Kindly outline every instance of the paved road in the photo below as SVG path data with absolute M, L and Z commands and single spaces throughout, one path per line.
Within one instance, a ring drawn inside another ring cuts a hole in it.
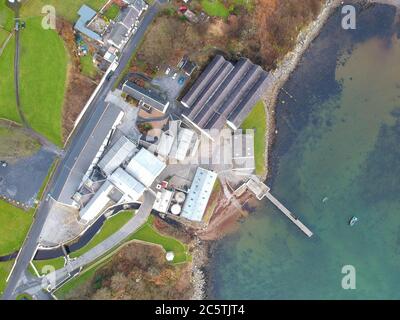
M 46 194 L 51 194 L 53 198 L 57 198 L 61 191 L 68 176 L 68 168 L 72 168 L 76 158 L 82 149 L 102 114 L 105 106 L 105 99 L 108 93 L 113 87 L 115 83 L 129 61 L 136 48 L 140 43 L 146 30 L 160 10 L 160 3 L 165 3 L 167 0 L 163 0 L 152 5 L 146 13 L 137 31 L 129 41 L 121 54 L 118 67 L 110 79 L 104 83 L 102 87 L 82 118 L 73 135 L 72 135 L 66 148 L 66 153 L 59 165 L 55 173 L 46 190 Z M 36 213 L 35 218 L 28 235 L 18 256 L 16 264 L 9 279 L 7 287 L 3 295 L 2 299 L 12 299 L 15 295 L 15 291 L 22 276 L 34 254 L 37 248 L 41 231 L 51 208 L 49 201 L 42 201 Z

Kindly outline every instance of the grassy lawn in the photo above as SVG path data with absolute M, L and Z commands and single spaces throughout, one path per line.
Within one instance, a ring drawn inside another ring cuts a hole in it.
M 13 71 L 14 73 L 14 59 L 15 41 L 15 37 L 11 38 L 0 57 L 0 118 L 6 118 L 14 121 L 19 123 L 20 119 L 19 115 L 17 111 L 16 102 Z
M 2 120 L 0 122 L 0 159 L 8 161 L 12 161 L 18 158 L 26 157 L 30 156 L 35 153 L 40 149 L 40 145 L 38 141 L 29 136 L 23 131 L 19 128 L 3 126 Z
M 1 48 L 3 44 L 10 34 L 9 32 L 4 29 L 0 27 L 0 48 Z
M 10 254 L 18 250 L 21 246 L 25 238 L 30 226 L 32 222 L 34 209 L 27 211 L 22 210 L 11 205 L 4 201 L 0 200 L 0 255 L 5 255 Z
M 114 3 L 106 10 L 106 12 L 104 14 L 108 19 L 115 20 L 115 19 L 118 15 L 120 11 L 120 10 L 119 6 Z
M 76 290 L 77 288 L 85 283 L 90 281 L 94 276 L 97 270 L 99 269 L 112 259 L 109 257 L 98 263 L 91 265 L 87 266 L 81 273 L 69 281 L 67 282 L 61 287 L 54 292 L 55 296 L 59 299 L 63 300 L 70 292 Z
M 80 7 L 85 4 L 95 10 L 101 9 L 106 2 L 106 0 L 29 0 L 21 7 L 21 15 L 27 17 L 36 16 L 40 16 L 41 14 L 42 7 L 46 5 L 51 5 L 55 7 L 57 15 L 61 16 L 66 19 L 71 23 L 75 22 L 79 18 L 77 13 Z
M 62 141 L 61 132 L 61 122 L 62 110 L 66 88 L 68 54 L 63 42 L 55 30 L 44 30 L 41 26 L 41 18 L 36 17 L 27 20 L 27 27 L 21 33 L 20 81 L 20 92 L 22 109 L 29 123 L 33 129 L 46 137 L 55 144 L 61 145 Z
M 255 156 L 256 174 L 261 175 L 265 173 L 265 152 L 266 142 L 265 138 L 266 130 L 266 115 L 263 101 L 260 100 L 255 106 L 252 111 L 245 120 L 242 124 L 241 129 L 255 129 Z
M 225 6 L 221 1 L 217 0 L 201 0 L 201 4 L 205 12 L 210 16 L 214 16 L 219 17 L 226 18 L 229 16 L 230 12 L 229 8 L 225 7 Z
M 4 292 L 6 285 L 6 280 L 9 274 L 14 263 L 14 259 L 10 261 L 4 262 L 0 262 L 0 298 Z
M 89 55 L 81 57 L 80 60 L 80 64 L 82 69 L 81 72 L 82 74 L 87 76 L 91 78 L 93 78 L 95 77 L 97 73 L 97 69 L 92 60 L 92 57 L 89 53 Z
M 149 243 L 158 244 L 162 246 L 167 251 L 173 251 L 175 255 L 173 263 L 182 263 L 190 260 L 191 258 L 187 251 L 187 249 L 185 245 L 179 241 L 171 237 L 164 236 L 158 233 L 153 227 L 154 217 L 151 215 L 145 225 L 144 225 L 132 235 L 126 239 L 125 243 L 135 240 L 138 240 Z M 121 244 L 115 248 L 84 268 L 81 274 L 69 281 L 56 291 L 55 294 L 59 299 L 65 299 L 68 293 L 76 289 L 83 284 L 91 280 L 98 269 L 99 269 L 111 260 L 112 256 L 121 248 Z
M 146 224 L 144 225 L 131 236 L 128 239 L 128 241 L 135 240 L 139 240 L 150 243 L 161 245 L 167 252 L 170 251 L 174 252 L 174 258 L 173 263 L 180 263 L 188 261 L 190 259 L 187 253 L 187 249 L 185 245 L 176 239 L 171 237 L 164 236 L 159 233 L 154 229 L 153 224 L 153 216 L 150 217 Z
M 109 237 L 123 227 L 135 214 L 131 211 L 125 211 L 119 213 L 111 218 L 107 219 L 100 230 L 92 239 L 87 245 L 76 251 L 70 254 L 71 259 L 72 258 L 80 256 L 88 251 Z
M 58 258 L 46 260 L 34 260 L 33 263 L 39 274 L 43 274 L 47 272 L 42 272 L 43 268 L 46 266 L 52 266 L 56 270 L 60 269 L 65 266 L 64 265 L 65 260 L 64 257 L 60 257 Z
M 10 31 L 13 29 L 14 22 L 13 21 L 14 16 L 14 12 L 7 6 L 5 1 L 1 0 L 3 1 L 0 1 L 0 27 L 4 28 L 5 30 Z

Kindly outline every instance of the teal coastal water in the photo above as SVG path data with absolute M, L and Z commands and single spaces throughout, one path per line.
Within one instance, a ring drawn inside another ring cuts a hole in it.
M 217 244 L 211 260 L 210 275 L 210 297 L 221 299 L 400 299 L 400 38 L 400 26 L 396 24 L 395 9 L 389 6 L 377 5 L 358 9 L 357 31 L 343 31 L 340 26 L 340 11 L 334 14 L 302 60 L 300 65 L 285 87 L 295 100 L 282 93 L 277 106 L 277 138 L 271 155 L 272 175 L 267 182 L 272 188 L 272 192 L 314 232 L 314 237 L 310 239 L 303 234 L 266 200 L 242 223 L 238 232 L 225 238 Z M 341 287 L 344 265 L 353 265 L 356 271 L 356 290 L 346 290 Z M 352 216 L 357 216 L 360 221 L 352 228 L 347 224 Z

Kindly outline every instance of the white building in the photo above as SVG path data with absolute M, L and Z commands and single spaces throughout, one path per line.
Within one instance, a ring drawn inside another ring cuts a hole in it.
M 159 212 L 162 213 L 166 213 L 171 203 L 173 196 L 173 192 L 169 190 L 163 189 L 162 191 L 158 192 L 157 193 L 155 202 L 153 208 L 154 209 Z
M 178 138 L 172 148 L 170 155 L 170 157 L 175 159 L 179 161 L 183 161 L 186 157 L 192 145 L 192 141 L 195 134 L 192 130 L 185 128 L 179 128 Z
M 158 154 L 165 158 L 167 158 L 170 152 L 175 140 L 175 137 L 168 132 L 163 132 L 161 135 L 159 142 L 157 146 L 157 150 L 156 150 Z
M 113 183 L 124 195 L 121 200 L 121 202 L 133 201 L 137 201 L 143 194 L 146 188 L 138 181 L 121 168 L 119 168 L 109 177 L 109 181 Z
M 140 182 L 147 187 L 150 187 L 156 179 L 166 167 L 166 164 L 146 149 L 142 148 L 131 160 L 126 167 L 126 171 Z
M 114 187 L 109 181 L 106 181 L 87 204 L 80 212 L 80 217 L 83 222 L 86 223 L 92 220 L 105 210 L 112 201 L 109 196 Z
M 203 217 L 206 208 L 210 197 L 213 190 L 213 187 L 217 178 L 217 174 L 213 172 L 199 167 L 196 172 L 194 179 L 192 182 L 190 189 L 182 210 L 181 216 L 189 220 L 196 221 L 201 221 Z

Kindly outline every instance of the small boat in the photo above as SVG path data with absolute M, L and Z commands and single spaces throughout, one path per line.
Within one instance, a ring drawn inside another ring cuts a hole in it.
M 349 224 L 350 226 L 354 226 L 355 224 L 358 220 L 359 219 L 355 216 L 354 216 L 350 219 Z

